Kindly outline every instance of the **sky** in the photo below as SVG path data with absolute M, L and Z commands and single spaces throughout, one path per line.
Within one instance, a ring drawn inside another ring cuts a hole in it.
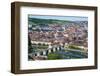
M 88 21 L 88 17 L 78 16 L 59 16 L 47 15 L 28 15 L 29 18 L 34 18 L 47 19 L 52 19 L 63 20 L 76 21 Z

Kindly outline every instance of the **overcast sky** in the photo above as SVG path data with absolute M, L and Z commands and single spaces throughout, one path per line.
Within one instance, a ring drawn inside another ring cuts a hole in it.
M 62 20 L 75 21 L 88 21 L 88 17 L 78 16 L 58 16 L 46 15 L 28 15 L 29 18 L 34 18 L 47 19 L 53 19 Z

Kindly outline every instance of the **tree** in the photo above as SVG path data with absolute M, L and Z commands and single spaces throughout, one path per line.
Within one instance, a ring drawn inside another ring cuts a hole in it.
M 30 37 L 28 34 L 28 53 L 32 53 L 33 50 Z
M 61 55 L 53 53 L 49 53 L 51 54 L 48 54 L 48 60 L 50 60 L 61 59 Z

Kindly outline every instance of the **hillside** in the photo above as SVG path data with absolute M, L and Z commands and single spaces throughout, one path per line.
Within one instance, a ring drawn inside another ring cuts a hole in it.
M 28 21 L 30 23 L 27 23 L 33 25 L 37 25 L 37 24 L 41 26 L 43 24 L 47 25 L 50 24 L 57 24 L 61 25 L 66 24 L 72 22 L 70 21 L 61 20 L 51 19 L 43 19 L 33 18 L 29 18 Z

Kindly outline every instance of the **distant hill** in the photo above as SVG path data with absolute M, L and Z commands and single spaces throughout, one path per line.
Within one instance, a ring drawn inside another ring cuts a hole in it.
M 45 25 L 48 24 L 46 25 L 51 24 L 62 24 L 60 25 L 72 22 L 70 21 L 61 20 L 51 19 L 43 19 L 33 18 L 29 18 L 28 20 L 29 24 L 35 25 L 40 24 L 38 25 L 45 24 Z
M 59 25 L 62 26 L 62 25 L 67 25 L 67 26 L 74 26 L 74 25 L 77 25 L 77 26 L 85 26 L 88 27 L 88 21 L 68 21 L 68 20 L 57 20 L 57 19 L 40 19 L 40 18 L 28 18 L 28 24 L 32 25 L 32 27 L 38 26 L 37 25 L 41 27 L 42 25 L 44 28 L 45 26 L 49 26 L 49 24 L 57 24 Z M 73 24 L 75 24 L 73 25 Z M 72 23 L 73 23 L 73 24 Z

